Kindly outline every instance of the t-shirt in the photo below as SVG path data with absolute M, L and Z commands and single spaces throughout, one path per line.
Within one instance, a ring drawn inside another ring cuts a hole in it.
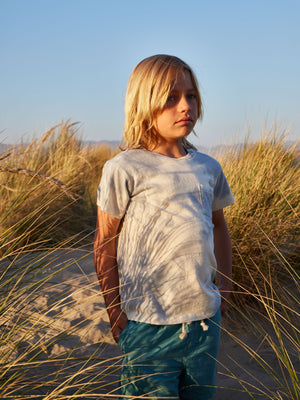
M 221 166 L 216 160 L 209 156 L 191 149 L 185 157 L 173 158 L 142 149 L 135 149 L 122 152 L 106 163 L 103 169 L 102 176 L 98 190 L 97 205 L 106 213 L 123 220 L 123 225 L 117 240 L 117 259 L 119 271 L 122 308 L 130 320 L 155 324 L 174 324 L 204 319 L 214 316 L 220 305 L 220 294 L 213 282 L 217 266 L 214 254 L 212 212 L 232 204 L 234 200 Z

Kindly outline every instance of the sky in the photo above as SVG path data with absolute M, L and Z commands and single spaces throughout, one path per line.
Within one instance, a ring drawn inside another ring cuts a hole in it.
M 194 144 L 209 147 L 219 144 L 235 143 L 244 140 L 247 131 L 254 140 L 264 131 L 277 126 L 278 131 L 289 131 L 291 140 L 299 138 L 300 124 L 300 26 L 299 22 L 300 0 L 191 0 L 187 1 L 169 0 L 0 0 L 0 143 L 14 143 L 41 135 L 54 125 L 67 120 L 78 123 L 80 137 L 84 140 L 121 140 L 124 117 L 124 101 L 127 83 L 131 72 L 137 63 L 150 55 L 164 53 L 178 56 L 189 64 L 197 76 L 204 105 L 204 120 L 195 127 L 196 135 L 191 139 Z

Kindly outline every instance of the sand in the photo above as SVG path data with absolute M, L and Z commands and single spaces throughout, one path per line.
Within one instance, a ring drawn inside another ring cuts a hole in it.
M 68 369 L 76 375 L 82 366 L 90 366 L 98 364 L 97 368 L 91 368 L 85 376 L 87 380 L 98 374 L 102 374 L 103 386 L 98 392 L 103 394 L 102 399 L 107 392 L 113 394 L 119 378 L 121 357 L 120 349 L 115 343 L 110 333 L 110 326 L 94 268 L 92 251 L 91 247 L 85 249 L 69 250 L 57 250 L 46 257 L 43 261 L 45 265 L 42 276 L 46 278 L 53 273 L 42 285 L 34 290 L 35 298 L 31 305 L 32 319 L 44 323 L 45 327 L 34 335 L 25 340 L 11 356 L 16 358 L 29 346 L 43 349 L 39 358 L 53 360 L 58 359 L 63 355 L 70 353 Z M 264 399 L 271 398 L 264 394 L 277 389 L 277 385 L 251 355 L 235 340 L 231 338 L 231 333 L 258 352 L 258 354 L 278 371 L 279 369 L 276 357 L 262 336 L 255 335 L 249 328 L 236 327 L 231 331 L 230 324 L 224 322 L 230 333 L 222 332 L 218 365 L 217 393 L 214 399 L 244 400 L 254 398 Z M 45 369 L 45 364 L 39 368 L 39 375 L 36 379 L 41 381 L 45 378 L 45 374 L 51 374 L 61 369 L 52 362 Z M 257 393 L 262 390 L 262 395 L 252 397 L 243 391 L 243 385 Z M 38 388 L 35 393 L 42 393 L 45 388 Z M 36 259 L 37 264 L 41 262 L 41 254 Z M 92 356 L 88 364 L 84 364 L 86 359 Z

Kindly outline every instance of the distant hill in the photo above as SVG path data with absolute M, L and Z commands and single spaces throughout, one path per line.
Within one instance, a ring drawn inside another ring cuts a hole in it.
M 11 146 L 12 145 L 0 143 L 0 155 L 6 153 Z
M 90 146 L 97 145 L 108 145 L 110 147 L 115 148 L 119 146 L 120 145 L 120 141 L 114 140 L 110 141 L 108 140 L 94 141 L 90 140 L 86 140 L 82 142 L 84 143 L 82 144 Z
M 214 155 L 216 155 L 226 151 L 227 150 L 231 149 L 232 145 L 215 145 L 217 146 L 210 147 L 210 148 L 202 146 L 198 146 L 198 150 L 203 153 Z M 105 145 L 106 145 L 114 149 L 118 147 L 120 145 L 120 141 L 115 140 L 109 141 L 111 140 L 103 140 L 97 141 L 89 140 L 85 140 L 82 142 L 84 146 Z M 9 144 L 0 143 L 0 155 L 6 153 L 13 145 Z M 293 141 L 287 141 L 286 145 L 287 147 L 291 146 L 296 143 Z M 239 143 L 234 145 L 237 148 L 242 148 L 243 144 L 244 143 Z M 298 151 L 300 151 L 300 143 L 298 143 L 297 148 Z M 27 143 L 23 143 L 24 146 Z

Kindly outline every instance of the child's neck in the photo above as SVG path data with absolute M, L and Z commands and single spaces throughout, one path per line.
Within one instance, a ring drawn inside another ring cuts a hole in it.
M 187 153 L 186 149 L 184 147 L 182 142 L 180 141 L 181 142 L 167 143 L 169 142 L 159 143 L 152 151 L 159 154 L 173 158 L 179 158 L 184 157 Z

